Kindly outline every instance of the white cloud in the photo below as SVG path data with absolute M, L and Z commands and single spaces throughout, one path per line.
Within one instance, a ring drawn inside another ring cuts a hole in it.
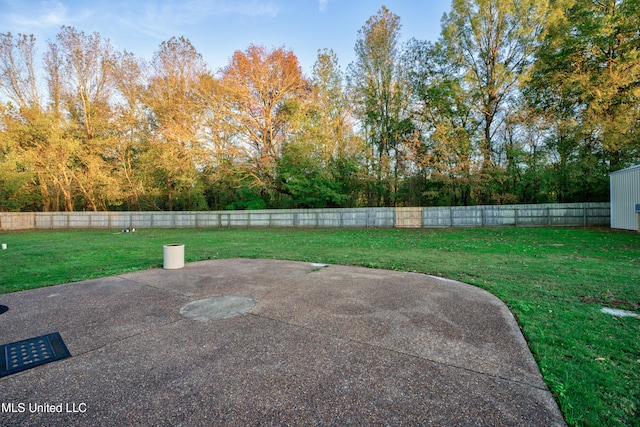
M 222 14 L 237 14 L 249 16 L 259 16 L 267 18 L 273 18 L 277 16 L 279 12 L 279 7 L 272 1 L 266 1 L 254 0 L 246 1 L 230 0 L 232 1 L 205 2 L 203 3 L 212 5 L 213 13 L 217 15 Z
M 12 12 L 5 14 L 3 20 L 13 26 L 29 30 L 61 26 L 69 22 L 68 9 L 61 2 L 56 2 L 46 1 L 34 8 L 32 4 L 26 8 L 21 8 L 17 7 L 13 8 Z
M 267 0 L 218 0 L 214 1 L 206 0 L 192 0 L 182 1 L 151 2 L 145 4 L 145 14 L 147 18 L 156 20 L 162 22 L 188 23 L 205 19 L 210 16 L 229 15 L 261 16 L 269 18 L 273 18 L 278 14 L 279 10 L 277 6 L 273 1 Z
M 328 0 L 319 0 L 319 8 L 320 12 L 324 13 L 326 11 L 328 4 Z
M 25 34 L 46 32 L 55 30 L 64 25 L 74 25 L 85 21 L 92 13 L 85 8 L 74 8 L 72 14 L 67 6 L 60 1 L 54 1 L 20 2 L 0 1 L 1 8 L 7 11 L 4 13 L 0 13 L 0 21 L 4 22 L 7 29 L 11 28 L 16 32 Z
M 160 38 L 177 33 L 186 25 L 195 25 L 213 16 L 236 15 L 272 19 L 278 15 L 279 9 L 273 0 L 189 0 L 185 1 L 175 0 L 158 2 L 148 2 L 144 4 L 135 16 L 121 17 L 122 21 L 128 21 L 128 27 L 144 34 Z

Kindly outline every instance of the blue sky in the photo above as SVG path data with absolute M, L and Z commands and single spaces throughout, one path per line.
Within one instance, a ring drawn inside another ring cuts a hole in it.
M 44 52 L 47 40 L 54 40 L 62 25 L 69 25 L 87 33 L 98 32 L 104 38 L 108 38 L 117 50 L 126 50 L 149 60 L 160 44 L 173 36 L 183 36 L 189 39 L 213 71 L 225 66 L 235 50 L 244 50 L 251 44 L 263 45 L 269 48 L 285 46 L 297 55 L 305 73 L 309 76 L 319 48 L 331 48 L 336 52 L 343 72 L 354 59 L 354 47 L 359 29 L 384 5 L 401 18 L 403 41 L 412 38 L 435 41 L 440 33 L 441 16 L 450 9 L 451 0 L 174 0 L 0 0 L 0 33 L 13 33 L 34 34 L 38 41 L 39 52 Z

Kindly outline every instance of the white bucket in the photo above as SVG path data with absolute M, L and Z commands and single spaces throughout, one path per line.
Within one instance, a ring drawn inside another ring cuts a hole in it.
M 179 269 L 184 267 L 184 244 L 169 244 L 164 246 L 164 269 Z

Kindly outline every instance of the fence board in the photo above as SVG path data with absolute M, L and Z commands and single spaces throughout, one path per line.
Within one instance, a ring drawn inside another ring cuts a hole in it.
M 24 213 L 0 212 L 0 231 L 32 229 L 101 229 L 146 228 L 290 227 L 315 228 L 349 227 L 354 228 L 365 227 L 408 228 L 524 226 L 571 226 L 610 225 L 610 203 L 574 203 L 567 204 L 510 205 L 502 206 L 436 207 L 362 208 L 262 210 L 250 211 L 168 212 L 78 212 Z

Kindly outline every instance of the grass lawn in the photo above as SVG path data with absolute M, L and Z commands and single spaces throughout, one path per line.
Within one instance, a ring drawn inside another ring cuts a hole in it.
M 8 244 L 8 249 L 0 252 L 0 293 L 9 292 L 162 266 L 162 245 L 169 243 L 185 243 L 185 261 L 238 257 L 274 258 L 414 271 L 447 277 L 484 288 L 502 299 L 515 315 L 546 381 L 557 400 L 569 425 L 640 425 L 640 318 L 611 316 L 600 311 L 603 306 L 640 312 L 640 234 L 599 229 L 553 228 L 473 228 L 469 229 L 303 229 L 273 229 L 139 230 L 135 234 L 113 231 L 16 232 L 0 234 L 0 242 Z

